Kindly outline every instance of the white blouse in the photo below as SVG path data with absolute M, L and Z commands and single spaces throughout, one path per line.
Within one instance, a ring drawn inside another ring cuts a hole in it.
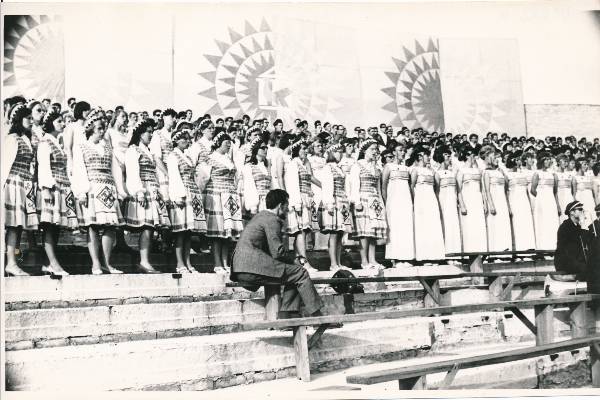
M 44 141 L 41 141 L 38 146 L 37 154 L 38 170 L 38 183 L 40 187 L 45 188 L 51 188 L 57 184 L 53 176 L 52 175 L 50 161 L 52 151 L 50 145 Z M 51 134 L 47 134 L 48 140 L 52 141 L 60 150 L 64 152 L 61 147 L 57 139 Z
M 191 159 L 178 148 L 176 148 L 167 156 L 167 166 L 169 178 L 169 196 L 172 201 L 182 201 L 187 195 L 187 190 L 183 182 L 179 169 L 179 163 L 177 155 L 183 158 L 184 162 L 193 167 L 194 165 Z
M 140 177 L 139 160 L 141 156 L 135 146 L 129 146 L 125 153 L 126 183 L 126 188 L 130 195 L 136 195 L 140 192 L 147 193 L 147 192 Z M 139 150 L 152 160 L 153 160 L 153 156 L 147 146 L 140 142 L 138 146 L 137 146 Z

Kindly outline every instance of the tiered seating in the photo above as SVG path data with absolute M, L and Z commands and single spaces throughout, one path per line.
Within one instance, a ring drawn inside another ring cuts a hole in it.
M 92 276 L 74 275 L 57 280 L 42 276 L 7 278 L 5 282 L 7 388 L 21 390 L 80 388 L 105 390 L 140 389 L 202 390 L 295 376 L 298 371 L 293 342 L 289 331 L 267 330 L 264 296 L 263 292 L 252 293 L 238 287 L 228 287 L 226 278 L 211 272 L 175 277 L 171 274 L 148 275 L 136 274 Z M 451 311 L 449 304 L 489 302 L 493 297 L 487 285 L 473 285 L 473 275 L 458 267 L 413 267 L 408 270 L 385 270 L 380 277 L 368 277 L 359 270 L 354 273 L 365 282 L 366 294 L 336 295 L 327 283 L 331 273 L 323 271 L 315 279 L 322 279 L 317 287 L 326 302 L 325 313 L 344 321 L 344 327 L 320 332 L 320 340 L 311 343 L 310 364 L 313 375 L 320 371 L 342 369 L 353 365 L 432 354 L 451 348 L 464 348 L 480 344 L 493 345 L 528 342 L 536 337 L 521 321 L 523 317 L 532 321 L 535 317 L 533 309 L 524 309 L 518 314 L 502 306 L 492 307 L 456 315 L 445 315 Z M 536 274 L 543 275 L 552 261 L 537 261 L 518 264 L 483 264 L 485 279 L 494 280 L 492 286 L 508 300 L 536 299 L 543 296 L 543 288 Z M 433 297 L 412 274 L 436 278 L 440 301 L 446 307 L 425 311 L 426 298 Z M 554 313 L 557 321 L 552 333 L 557 340 L 569 338 L 569 311 L 557 309 Z M 62 255 L 66 269 L 76 273 L 78 264 L 85 268 L 85 259 L 79 261 L 72 250 L 68 258 Z M 320 267 L 327 265 L 325 253 L 313 252 L 310 256 Z M 196 255 L 194 259 L 209 270 L 208 255 Z M 511 268 L 529 272 L 518 276 L 507 273 Z M 125 255 L 116 255 L 123 258 L 116 266 L 126 271 Z M 379 318 L 390 312 L 402 318 L 392 319 Z M 170 265 L 166 262 L 157 266 L 170 273 Z M 74 382 L 71 377 L 76 373 L 82 378 Z M 88 375 L 79 371 L 95 371 Z

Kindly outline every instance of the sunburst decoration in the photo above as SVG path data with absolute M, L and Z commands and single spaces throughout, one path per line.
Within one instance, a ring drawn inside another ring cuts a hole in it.
M 211 114 L 222 115 L 234 115 L 238 117 L 246 113 L 254 118 L 263 117 L 275 118 L 278 106 L 286 106 L 285 99 L 290 90 L 283 89 L 275 91 L 272 86 L 273 80 L 276 72 L 275 68 L 272 32 L 267 22 L 263 19 L 258 30 L 246 20 L 243 34 L 229 27 L 229 41 L 214 40 L 220 51 L 219 55 L 205 54 L 205 58 L 215 69 L 199 74 L 211 84 L 209 88 L 199 93 L 215 102 L 207 112 Z
M 444 116 L 439 69 L 439 54 L 437 40 L 429 39 L 426 47 L 415 39 L 414 52 L 403 46 L 404 58 L 392 58 L 397 70 L 385 73 L 393 85 L 381 90 L 393 100 L 384 106 L 384 110 L 389 111 L 395 114 L 391 121 L 391 125 L 402 125 L 410 128 L 421 127 L 430 131 L 444 132 Z
M 64 43 L 61 18 L 57 16 L 39 15 L 6 15 L 4 19 L 4 72 L 3 87 L 5 95 L 21 94 L 28 98 L 48 98 L 60 102 L 64 100 L 65 75 L 64 52 Z

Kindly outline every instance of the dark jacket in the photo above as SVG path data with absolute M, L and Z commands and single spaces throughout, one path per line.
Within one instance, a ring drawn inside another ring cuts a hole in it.
M 294 263 L 286 255 L 286 247 L 282 240 L 283 221 L 277 217 L 274 213 L 264 210 L 255 215 L 244 229 L 235 249 L 235 253 L 233 257 L 232 272 L 232 280 L 236 280 L 235 274 L 243 272 L 267 276 L 277 278 L 281 278 L 284 272 L 283 265 Z
M 589 225 L 588 229 L 590 233 L 591 237 L 600 237 L 600 219 L 595 219 L 592 224 Z
M 566 219 L 560 226 L 557 233 L 557 246 L 554 261 L 555 267 L 557 271 L 575 274 L 585 274 L 586 271 L 587 257 L 583 250 L 589 248 L 589 232 L 572 222 L 571 219 Z

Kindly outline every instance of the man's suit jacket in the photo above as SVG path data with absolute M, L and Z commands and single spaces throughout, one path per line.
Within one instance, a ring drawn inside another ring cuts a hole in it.
M 282 241 L 282 229 L 283 221 L 277 217 L 274 213 L 264 210 L 255 215 L 244 229 L 237 244 L 233 258 L 232 271 L 232 280 L 235 280 L 235 274 L 244 272 L 278 278 L 282 277 L 284 270 L 283 265 L 292 261 L 285 258 L 286 248 Z

